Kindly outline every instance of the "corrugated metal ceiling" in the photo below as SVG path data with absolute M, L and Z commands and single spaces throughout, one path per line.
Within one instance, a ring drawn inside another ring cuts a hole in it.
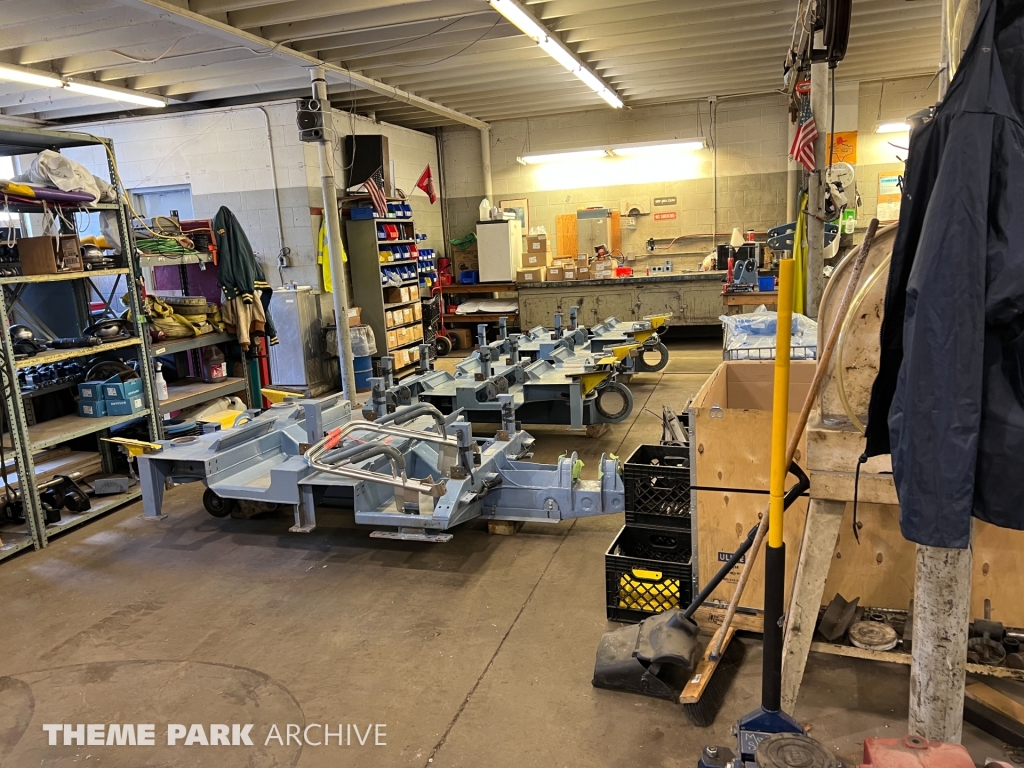
M 0 57 L 2 61 L 160 94 L 187 106 L 309 93 L 308 62 L 317 58 L 403 91 L 396 94 L 349 83 L 340 71 L 329 77 L 332 99 L 337 106 L 415 128 L 451 124 L 458 119 L 407 103 L 406 91 L 482 121 L 609 107 L 481 0 L 178 0 L 173 3 L 149 0 L 0 0 Z M 781 66 L 797 8 L 793 0 L 537 0 L 528 3 L 533 13 L 618 91 L 628 107 L 774 89 L 781 84 Z M 937 70 L 940 0 L 855 0 L 849 54 L 837 71 L 838 80 L 863 80 L 932 73 Z M 59 121 L 126 111 L 124 105 L 59 90 L 4 83 L 0 85 L 0 114 Z M 306 55 L 304 61 L 290 56 L 290 50 Z

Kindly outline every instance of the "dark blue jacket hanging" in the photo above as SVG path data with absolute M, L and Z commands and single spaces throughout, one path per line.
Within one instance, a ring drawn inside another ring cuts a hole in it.
M 1024 529 L 1024 123 L 1024 0 L 982 0 L 975 33 L 945 98 L 932 120 L 912 136 L 898 233 L 894 247 L 881 336 L 881 361 L 869 408 L 867 456 L 891 453 L 904 537 L 929 547 L 964 548 L 970 544 L 971 515 L 1002 527 Z

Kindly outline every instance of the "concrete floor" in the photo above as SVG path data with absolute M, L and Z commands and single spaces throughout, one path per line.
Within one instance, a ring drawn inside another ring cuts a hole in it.
M 144 522 L 139 504 L 123 509 L 0 566 L 4 648 L 0 661 L 0 766 L 201 766 L 265 768 L 280 766 L 693 766 L 703 743 L 730 743 L 729 725 L 759 703 L 760 641 L 746 638 L 747 658 L 714 727 L 698 730 L 669 702 L 595 689 L 590 684 L 597 641 L 613 625 L 604 619 L 603 553 L 623 522 L 621 514 L 556 525 L 529 525 L 514 537 L 490 536 L 480 528 L 464 526 L 448 545 L 372 540 L 343 513 L 322 514 L 318 530 L 307 536 L 288 534 L 288 516 L 248 520 L 214 519 L 201 508 L 200 487 L 190 484 L 168 493 L 165 522 Z M 818 739 L 856 766 L 864 736 L 903 735 L 908 697 L 908 668 L 813 655 L 796 715 Z M 666 372 L 634 378 L 635 415 L 598 439 L 586 439 L 555 428 L 536 428 L 539 460 L 551 460 L 566 449 L 577 449 L 592 473 L 602 451 L 627 457 L 636 445 L 659 440 L 661 404 L 682 407 L 721 358 L 715 343 L 676 344 Z M 156 723 L 157 747 L 47 746 L 42 723 Z M 364 745 L 307 746 L 263 744 L 272 725 L 351 723 L 365 736 L 367 724 L 383 724 L 385 746 Z M 166 723 L 253 723 L 253 747 L 167 747 Z M 1006 755 L 999 742 L 967 726 L 964 739 L 977 763 Z

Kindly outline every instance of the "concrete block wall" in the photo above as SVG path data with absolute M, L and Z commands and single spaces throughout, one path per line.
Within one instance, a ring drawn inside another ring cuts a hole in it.
M 783 96 L 767 95 L 719 101 L 716 112 L 716 130 L 711 134 L 708 102 L 623 110 L 602 109 L 562 116 L 497 122 L 491 128 L 491 152 L 494 201 L 528 198 L 531 226 L 541 225 L 554 234 L 556 215 L 573 213 L 581 207 L 604 206 L 619 210 L 622 200 L 651 202 L 654 197 L 677 197 L 677 205 L 650 209 L 652 215 L 638 217 L 637 229 L 623 231 L 623 252 L 641 254 L 646 239 L 684 237 L 672 249 L 693 252 L 707 251 L 711 244 L 715 180 L 717 175 L 717 228 L 720 242 L 734 227 L 762 231 L 785 222 L 789 135 L 788 101 Z M 878 121 L 897 121 L 936 101 L 937 87 L 928 77 L 881 82 L 837 84 L 835 131 L 858 130 L 857 186 L 863 202 L 857 217 L 862 228 L 876 212 L 879 174 L 902 173 L 907 135 L 881 135 L 873 132 Z M 479 132 L 451 127 L 442 133 L 448 218 L 453 238 L 473 231 L 483 190 Z M 715 139 L 718 172 L 713 175 L 711 147 L 688 155 L 644 163 L 605 158 L 526 166 L 515 161 L 526 153 L 610 146 L 620 143 L 682 139 L 701 135 Z M 653 213 L 676 211 L 675 220 L 654 221 Z M 830 125 L 817 126 L 824 136 Z
M 304 154 L 296 133 L 294 101 L 88 124 L 81 129 L 113 139 L 121 178 L 127 189 L 190 184 L 196 218 L 212 218 L 221 206 L 228 206 L 240 220 L 272 286 L 280 283 L 275 260 L 282 247 L 291 248 L 293 268 L 285 277 L 304 284 L 317 285 L 311 228 Z M 106 162 L 100 147 L 75 149 L 68 153 L 88 166 L 96 175 L 106 176 Z
M 858 114 L 858 161 L 856 167 L 856 182 L 863 203 L 858 212 L 858 224 L 864 227 L 877 210 L 878 180 L 880 175 L 902 174 L 908 151 L 908 134 L 878 134 L 874 132 L 878 123 L 898 122 L 928 106 L 935 104 L 938 98 L 937 78 L 928 76 L 891 81 L 880 81 L 860 84 Z
M 191 184 L 195 217 L 212 218 L 222 204 L 230 208 L 241 222 L 272 287 L 281 284 L 282 280 L 319 288 L 321 281 L 316 259 L 316 238 L 321 218 L 310 210 L 323 208 L 317 145 L 300 142 L 295 124 L 296 108 L 294 99 L 251 106 L 94 123 L 81 126 L 82 130 L 113 139 L 120 174 L 127 189 Z M 431 206 L 427 197 L 413 187 L 426 165 L 431 164 L 437 181 L 438 163 L 435 136 L 336 112 L 334 126 L 337 135 L 336 178 L 340 187 L 345 184 L 340 138 L 350 133 L 387 135 L 395 167 L 396 185 L 410 196 L 417 228 L 428 235 L 425 245 L 443 251 L 441 202 Z M 107 162 L 101 147 L 70 149 L 67 154 L 87 166 L 94 174 L 107 178 Z M 283 247 L 289 248 L 289 267 L 279 272 L 276 257 Z M 325 295 L 323 309 L 332 310 L 331 298 Z
M 492 128 L 491 151 L 494 200 L 528 198 L 531 226 L 543 225 L 549 233 L 555 233 L 555 217 L 590 205 L 619 209 L 623 201 L 642 202 L 652 213 L 638 218 L 636 230 L 623 229 L 623 252 L 641 254 L 646 239 L 686 236 L 673 250 L 700 251 L 710 248 L 713 219 L 713 148 L 666 158 L 605 158 L 526 166 L 515 161 L 522 154 L 639 142 L 711 136 L 708 102 L 690 103 L 626 110 L 604 109 L 553 117 L 495 123 Z M 763 231 L 782 222 L 785 216 L 788 114 L 785 100 L 777 94 L 719 101 L 716 110 L 718 208 L 717 229 L 723 236 L 735 227 Z M 454 128 L 442 133 L 450 230 L 455 238 L 473 230 L 483 192 L 479 132 Z M 677 197 L 676 205 L 652 208 L 653 197 Z M 655 221 L 652 214 L 676 212 L 675 220 Z

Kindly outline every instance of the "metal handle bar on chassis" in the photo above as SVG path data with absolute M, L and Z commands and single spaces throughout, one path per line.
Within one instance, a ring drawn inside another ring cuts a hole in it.
M 348 457 L 344 463 L 338 464 L 321 462 L 320 458 L 327 452 L 340 445 L 346 436 L 356 431 L 366 431 L 395 437 L 414 439 L 445 445 L 457 446 L 457 442 L 454 438 L 442 437 L 435 434 L 376 424 L 372 422 L 351 422 L 343 427 L 334 430 L 304 453 L 304 457 L 308 465 L 317 470 L 353 479 L 377 483 L 400 489 L 404 491 L 409 490 L 435 497 L 443 496 L 447 491 L 446 483 L 443 479 L 437 483 L 406 478 L 404 471 L 400 473 L 393 459 L 389 462 L 392 469 L 391 475 L 358 468 L 351 465 L 352 459 L 361 460 L 360 455 Z

